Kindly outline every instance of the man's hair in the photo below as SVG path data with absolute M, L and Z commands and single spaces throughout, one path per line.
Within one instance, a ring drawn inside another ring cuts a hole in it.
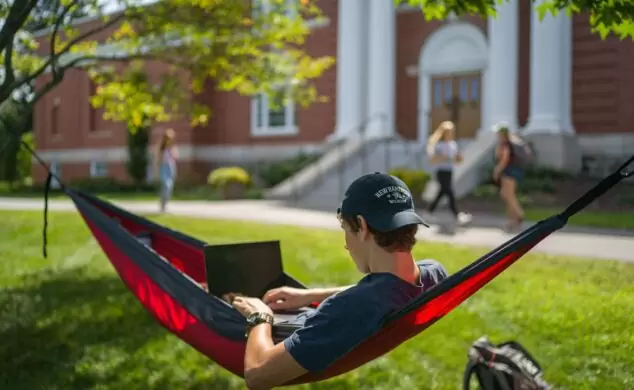
M 372 234 L 377 245 L 389 252 L 394 252 L 401 251 L 410 252 L 416 243 L 416 236 L 418 229 L 418 224 L 407 225 L 397 229 L 387 232 L 380 232 L 374 229 L 368 224 L 368 229 Z M 360 228 L 358 220 L 354 218 L 340 216 L 341 220 L 348 225 L 353 232 L 357 232 Z

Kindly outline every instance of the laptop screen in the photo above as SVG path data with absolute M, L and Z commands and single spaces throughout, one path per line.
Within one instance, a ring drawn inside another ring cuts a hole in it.
M 205 247 L 206 274 L 209 293 L 220 297 L 224 294 L 232 292 L 254 297 L 262 297 L 267 290 L 283 285 L 285 278 L 283 270 L 280 245 L 279 241 L 267 241 L 263 242 L 255 242 L 215 245 L 209 245 Z

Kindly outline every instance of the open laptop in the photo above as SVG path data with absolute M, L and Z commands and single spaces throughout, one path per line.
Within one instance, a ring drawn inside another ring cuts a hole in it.
M 206 245 L 204 249 L 205 257 L 206 275 L 209 293 L 221 298 L 224 294 L 232 292 L 260 298 L 270 289 L 283 286 L 286 280 L 283 268 L 281 250 L 279 241 L 253 242 L 212 245 Z M 298 310 L 275 313 L 276 323 L 290 319 L 309 308 L 303 308 Z

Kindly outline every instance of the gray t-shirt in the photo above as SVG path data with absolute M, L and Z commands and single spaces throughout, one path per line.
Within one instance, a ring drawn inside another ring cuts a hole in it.
M 452 170 L 454 165 L 453 162 L 458 152 L 458 146 L 456 141 L 439 141 L 435 146 L 435 154 L 446 157 L 450 159 L 449 161 L 445 161 L 435 164 L 435 168 L 438 170 Z
M 422 260 L 417 262 L 421 272 L 420 285 L 415 286 L 390 273 L 375 273 L 366 275 L 354 286 L 323 301 L 318 308 L 301 314 L 288 322 L 304 326 L 283 341 L 285 348 L 302 367 L 311 372 L 318 372 L 325 369 L 360 343 L 381 329 L 383 320 L 390 314 L 403 307 L 415 296 L 437 284 L 449 275 L 441 264 L 433 260 Z

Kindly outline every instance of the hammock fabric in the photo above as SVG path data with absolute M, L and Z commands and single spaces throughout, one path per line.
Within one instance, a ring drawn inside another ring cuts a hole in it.
M 147 310 L 162 326 L 235 375 L 242 376 L 246 341 L 244 337 L 245 319 L 227 303 L 203 290 L 199 284 L 206 281 L 203 249 L 206 243 L 129 212 L 87 193 L 62 186 L 63 190 L 73 201 L 92 233 L 125 284 Z M 320 381 L 348 372 L 390 351 L 436 322 L 492 280 L 545 238 L 565 225 L 568 219 L 632 173 L 625 170 L 634 159 L 634 155 L 615 172 L 601 181 L 564 211 L 532 226 L 414 299 L 404 308 L 387 319 L 380 331 L 359 345 L 323 372 L 306 374 L 283 385 L 288 385 Z M 293 331 L 274 328 L 274 339 L 280 342 Z M 286 274 L 288 285 L 304 288 L 306 287 Z M 150 235 L 152 244 L 146 245 L 137 238 L 145 233 Z

